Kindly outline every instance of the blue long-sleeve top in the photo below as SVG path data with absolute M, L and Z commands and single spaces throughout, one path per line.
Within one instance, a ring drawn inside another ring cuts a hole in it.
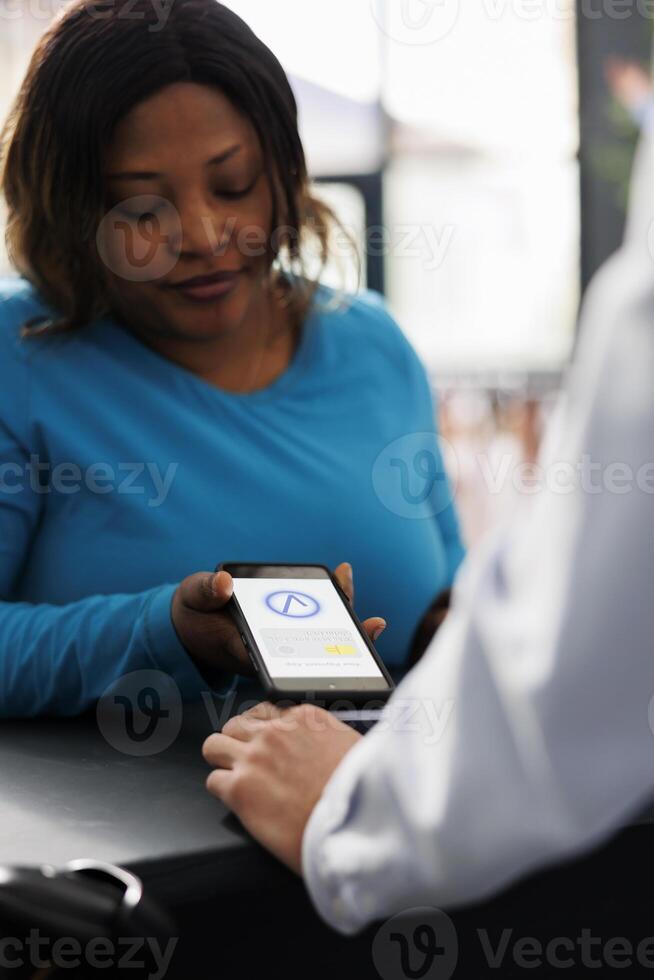
M 87 710 L 122 675 L 147 668 L 167 672 L 190 701 L 208 687 L 180 642 L 171 620 L 171 600 L 177 584 L 190 573 L 212 569 L 221 561 L 353 564 L 359 615 L 384 615 L 390 624 L 378 647 L 391 668 L 404 662 L 417 624 L 438 593 L 450 585 L 464 553 L 437 442 L 433 404 L 426 373 L 412 348 L 376 294 L 364 294 L 335 309 L 327 289 L 321 288 L 289 368 L 266 389 L 247 394 L 226 393 L 153 350 L 117 319 L 102 318 L 71 334 L 25 339 L 18 332 L 28 318 L 50 312 L 32 286 L 23 279 L 0 280 L 0 716 L 69 715 Z

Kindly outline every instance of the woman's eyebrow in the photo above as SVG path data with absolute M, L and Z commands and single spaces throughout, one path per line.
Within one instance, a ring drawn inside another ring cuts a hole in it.
M 164 174 L 158 172 L 148 171 L 122 171 L 124 172 L 110 173 L 106 175 L 107 179 L 114 180 L 150 180 L 162 178 Z M 232 157 L 242 149 L 241 144 L 235 144 L 227 149 L 217 156 L 207 161 L 206 166 L 214 166 L 222 164 Z

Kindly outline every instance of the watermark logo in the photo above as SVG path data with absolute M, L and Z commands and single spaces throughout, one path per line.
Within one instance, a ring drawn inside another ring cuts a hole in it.
M 371 0 L 371 9 L 373 18 L 379 28 L 389 39 L 403 45 L 420 46 L 427 46 L 441 41 L 451 33 L 458 22 L 461 6 L 460 0 Z
M 458 960 L 458 937 L 452 920 L 441 910 L 429 907 L 408 910 L 388 920 L 378 931 L 373 941 L 372 956 L 374 967 L 382 980 L 449 980 L 456 968 Z
M 164 279 L 172 272 L 181 256 L 184 228 L 180 214 L 172 202 L 160 196 L 140 195 L 118 203 L 101 219 L 96 236 L 97 251 L 102 262 L 117 277 L 132 282 L 148 283 Z M 450 223 L 439 226 L 429 223 L 393 223 L 367 226 L 363 229 L 347 224 L 331 228 L 329 251 L 333 261 L 353 262 L 363 255 L 368 258 L 392 258 L 397 261 L 411 260 L 429 272 L 439 272 L 449 257 L 456 235 L 456 227 Z M 321 221 L 309 217 L 301 230 L 285 224 L 268 231 L 256 224 L 240 225 L 237 216 L 207 212 L 196 216 L 212 256 L 221 258 L 230 250 L 245 259 L 258 259 L 294 246 L 300 247 L 303 233 L 321 235 L 327 230 Z
M 456 454 L 452 446 L 446 440 L 432 432 L 409 433 L 389 444 L 379 455 L 373 464 L 372 477 L 373 487 L 378 498 L 387 509 L 398 516 L 409 519 L 428 519 L 442 513 L 452 502 L 458 477 L 458 467 Z
M 125 755 L 141 757 L 152 756 L 163 752 L 173 744 L 180 732 L 183 719 L 183 705 L 178 687 L 170 676 L 160 671 L 141 670 L 125 675 L 109 687 L 97 704 L 97 724 L 104 738 L 115 750 Z
M 141 195 L 124 200 L 106 213 L 99 225 L 96 240 L 99 256 L 108 269 L 117 276 L 131 282 L 151 282 L 162 278 L 169 274 L 177 264 L 181 252 L 182 232 L 181 220 L 177 209 L 166 198 L 153 195 Z

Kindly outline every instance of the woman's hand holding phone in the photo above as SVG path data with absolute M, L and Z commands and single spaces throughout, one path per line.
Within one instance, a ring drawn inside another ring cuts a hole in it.
M 196 573 L 183 580 L 177 589 L 172 601 L 172 620 L 180 640 L 191 658 L 208 683 L 220 683 L 220 675 L 226 672 L 252 676 L 255 672 L 238 630 L 230 613 L 226 608 L 233 594 L 233 580 L 226 571 Z M 353 574 L 350 564 L 345 563 L 336 568 L 335 577 L 351 603 L 354 597 Z M 362 624 L 373 643 L 386 626 L 385 621 L 377 616 L 366 621 Z
M 182 581 L 174 594 L 171 611 L 173 624 L 181 642 L 198 669 L 209 683 L 221 684 L 220 675 L 226 673 L 252 676 L 255 672 L 230 613 L 225 608 L 232 597 L 233 583 L 230 575 L 223 571 L 217 573 L 201 572 L 191 575 Z

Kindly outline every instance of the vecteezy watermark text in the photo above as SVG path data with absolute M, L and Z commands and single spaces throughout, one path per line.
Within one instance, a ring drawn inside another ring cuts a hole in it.
M 467 963 L 475 962 L 486 976 L 486 967 L 500 976 L 509 969 L 514 976 L 516 968 L 527 972 L 544 968 L 555 971 L 578 970 L 618 970 L 635 967 L 641 971 L 654 971 L 654 936 L 647 936 L 637 941 L 621 936 L 608 937 L 594 934 L 594 929 L 581 927 L 576 935 L 539 937 L 521 934 L 513 927 L 489 930 L 481 927 L 470 929 L 459 935 L 452 919 L 440 909 L 429 907 L 416 907 L 397 914 L 383 924 L 374 938 L 372 951 L 374 963 L 381 980 L 406 980 L 410 977 L 432 977 L 447 980 L 455 974 L 460 950 L 465 950 Z
M 547 492 L 557 495 L 568 495 L 577 492 L 594 496 L 604 493 L 615 495 L 624 495 L 636 491 L 654 496 L 654 461 L 643 461 L 638 467 L 620 460 L 604 461 L 594 460 L 591 454 L 582 454 L 577 461 L 559 460 L 542 463 L 516 461 L 516 457 L 510 453 L 493 462 L 487 454 L 477 454 L 475 458 L 486 490 L 491 495 L 501 494 L 509 483 L 515 492 L 528 496 Z
M 42 935 L 38 929 L 32 929 L 27 937 L 0 937 L 0 970 L 16 970 L 29 966 L 36 970 L 77 970 L 85 965 L 93 970 L 122 969 L 140 970 L 139 976 L 147 976 L 149 980 L 163 980 L 169 969 L 178 942 L 177 938 L 170 939 L 163 949 L 159 940 L 151 937 L 125 937 L 112 940 L 107 937 L 95 937 L 84 943 L 73 937 L 61 937 L 54 939 Z M 152 972 L 142 972 L 151 968 Z
M 0 463 L 0 495 L 15 495 L 29 490 L 36 494 L 49 494 L 74 495 L 85 489 L 91 494 L 106 495 L 112 493 L 147 496 L 147 506 L 153 508 L 160 507 L 168 497 L 180 464 L 172 461 L 163 472 L 157 462 L 120 462 L 115 465 L 104 462 L 96 462 L 83 467 L 74 462 L 62 461 L 54 465 L 48 461 L 44 461 L 36 454 L 31 454 L 29 461 L 23 464 L 11 461 Z
M 34 21 L 47 23 L 66 10 L 73 0 L 4 0 L 0 5 L 0 20 L 14 21 L 24 18 Z M 89 18 L 101 21 L 109 19 L 140 21 L 146 21 L 146 8 L 136 0 L 123 0 L 119 3 L 114 0 L 102 0 L 102 4 L 89 0 L 84 5 Z M 169 17 L 174 0 L 147 0 L 147 30 L 151 33 L 156 33 L 163 29 Z
M 654 0 L 479 0 L 474 5 L 474 16 L 498 24 L 509 18 L 527 23 L 543 20 L 571 23 L 577 18 L 591 21 L 604 20 L 621 22 L 637 16 L 644 20 L 651 20 L 654 15 Z M 399 45 L 416 47 L 433 45 L 451 36 L 460 23 L 464 0 L 370 0 L 371 17 L 378 28 L 389 40 Z
M 430 223 L 387 223 L 360 228 L 344 223 L 328 228 L 310 217 L 300 229 L 282 224 L 269 231 L 255 224 L 241 225 L 232 214 L 218 225 L 215 213 L 200 214 L 200 222 L 213 256 L 221 257 L 231 248 L 244 258 L 260 258 L 268 254 L 277 254 L 284 246 L 299 245 L 306 236 L 320 236 L 328 230 L 330 257 L 341 262 L 359 258 L 361 253 L 369 258 L 392 257 L 397 261 L 411 260 L 430 272 L 438 271 L 444 265 L 455 239 L 456 229 L 452 224 L 437 225 Z M 120 202 L 103 216 L 96 234 L 98 253 L 105 266 L 117 277 L 134 282 L 148 282 L 163 278 L 171 272 L 180 257 L 183 235 L 181 215 L 169 200 L 159 195 L 139 195 Z
M 613 937 L 605 940 L 601 937 L 595 936 L 590 928 L 583 928 L 577 937 L 556 936 L 546 941 L 534 937 L 524 936 L 515 938 L 515 929 L 506 928 L 497 936 L 491 936 L 486 929 L 477 930 L 477 935 L 487 963 L 491 968 L 499 969 L 506 965 L 507 959 L 511 959 L 516 966 L 527 970 L 547 966 L 556 969 L 566 969 L 583 967 L 589 969 L 599 969 L 603 967 L 623 969 L 635 964 L 644 969 L 654 970 L 654 936 L 645 938 L 635 945 L 625 937 Z
M 119 753 L 131 756 L 154 756 L 166 751 L 178 737 L 183 726 L 184 706 L 178 686 L 171 676 L 159 670 L 141 670 L 124 675 L 113 682 L 98 701 L 96 715 L 98 726 L 106 742 Z M 310 704 L 301 706 L 291 702 L 279 702 L 278 708 L 300 708 L 299 714 L 288 709 L 270 720 L 270 726 L 291 732 L 302 727 L 328 735 L 334 723 L 333 713 L 350 712 L 376 715 L 376 725 L 382 730 L 410 733 L 428 746 L 434 746 L 443 738 L 455 712 L 455 701 L 447 698 L 409 698 L 395 697 L 388 705 L 374 698 L 362 705 L 345 699 L 330 704 L 331 714 L 310 709 L 327 707 L 318 698 L 310 699 Z M 246 728 L 248 723 L 247 709 L 257 706 L 261 699 L 243 702 L 237 690 L 233 689 L 217 698 L 208 691 L 201 693 L 202 702 L 213 731 L 220 731 L 234 715 L 240 714 Z

